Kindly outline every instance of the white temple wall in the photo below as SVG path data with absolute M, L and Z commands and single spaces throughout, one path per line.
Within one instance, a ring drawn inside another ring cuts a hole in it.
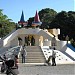
M 3 46 L 10 46 L 10 45 L 13 46 L 13 45 L 18 45 L 18 37 L 20 37 L 22 39 L 22 45 L 24 45 L 25 44 L 25 36 L 31 35 L 34 36 L 35 39 L 35 44 L 36 46 L 47 46 L 48 45 L 48 46 L 51 46 L 51 39 L 52 39 L 53 35 L 51 34 L 49 34 L 47 30 L 45 30 L 44 31 L 38 28 L 35 28 L 35 29 L 29 28 L 29 29 L 25 29 L 25 28 L 19 29 L 15 31 L 15 32 L 10 35 L 7 38 L 3 40 Z M 56 35 L 58 34 L 58 29 L 54 29 L 54 32 Z M 58 45 L 61 45 L 62 43 L 59 44 L 58 42 Z M 59 47 L 56 48 L 61 49 Z M 11 43 L 11 42 L 13 42 Z M 41 31 L 40 30 L 41 30 Z M 40 31 L 40 32 L 39 31 Z M 38 33 L 39 32 L 39 33 Z M 16 37 L 16 38 L 15 37 Z M 15 38 L 15 39 L 14 38 Z M 12 44 L 13 43 L 13 44 Z
M 25 43 L 25 36 L 30 36 L 30 35 L 29 35 L 25 34 L 27 35 L 23 34 L 19 34 L 17 37 L 10 41 L 8 43 L 6 46 L 17 46 L 18 44 L 18 38 L 19 36 L 22 40 L 22 45 L 26 44 Z M 31 35 L 32 36 L 34 36 L 35 42 L 35 46 L 39 46 L 39 37 L 41 36 L 35 35 Z
M 57 50 L 61 50 L 66 44 L 68 42 L 64 41 L 57 41 L 57 45 L 56 48 Z
M 39 46 L 43 46 L 43 36 L 39 36 Z
M 51 46 L 51 41 L 44 40 L 46 41 L 43 42 L 43 46 Z
M 16 31 L 14 32 L 7 37 L 3 40 L 3 46 L 6 47 L 10 46 L 10 41 L 14 39 L 18 34 L 18 31 Z
M 53 33 L 58 39 L 58 35 L 60 34 L 60 29 L 53 29 Z
M 6 45 L 5 42 L 3 42 L 3 47 L 9 47 L 10 46 L 10 42 L 6 42 Z
M 18 45 L 18 41 L 17 37 L 7 43 L 4 47 L 10 47 L 17 46 Z
M 17 46 L 18 44 L 18 38 L 16 37 L 11 41 L 10 42 L 10 47 Z
M 10 44 L 8 42 L 8 46 L 12 46 L 10 47 L 14 46 L 18 46 L 19 42 L 18 43 L 18 38 L 19 36 L 22 40 L 22 45 L 24 45 L 25 41 L 24 42 L 25 36 L 26 35 L 21 34 L 17 36 L 12 40 L 10 42 L 9 40 Z
M 41 29 L 37 28 L 33 29 L 31 28 L 25 29 L 27 28 L 22 28 L 18 30 L 19 34 L 34 34 L 38 33 Z
M 35 37 L 35 46 L 38 46 L 39 44 L 39 36 L 35 35 L 34 39 Z
M 53 36 L 51 33 L 51 35 L 46 32 L 48 31 L 44 30 L 41 30 L 38 34 L 38 35 L 43 36 L 44 39 L 48 39 L 51 40 Z
M 61 50 L 66 44 L 68 42 L 64 41 L 57 41 L 56 44 L 57 42 L 57 46 L 54 47 L 58 50 Z M 47 39 L 48 40 L 44 40 L 43 45 L 44 46 L 51 46 L 51 41 Z

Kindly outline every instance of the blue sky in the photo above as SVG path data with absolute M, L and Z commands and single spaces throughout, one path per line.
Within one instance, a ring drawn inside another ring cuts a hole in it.
M 20 19 L 22 11 L 23 10 L 25 16 L 24 16 L 26 21 L 27 20 L 28 20 L 29 17 L 33 17 L 35 14 L 36 10 L 39 11 L 42 9 L 46 8 L 50 8 L 53 9 L 58 12 L 63 11 L 61 10 L 68 11 L 74 11 L 75 10 L 74 5 L 75 7 L 74 3 L 75 5 L 75 0 L 0 0 L 0 9 L 3 9 L 3 13 L 7 15 L 8 17 L 9 18 L 13 20 L 14 22 L 18 22 Z

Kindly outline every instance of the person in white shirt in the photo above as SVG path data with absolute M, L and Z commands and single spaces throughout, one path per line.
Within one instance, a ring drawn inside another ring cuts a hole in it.
M 23 63 L 25 63 L 25 58 L 27 54 L 25 47 L 24 45 L 21 50 L 22 62 Z

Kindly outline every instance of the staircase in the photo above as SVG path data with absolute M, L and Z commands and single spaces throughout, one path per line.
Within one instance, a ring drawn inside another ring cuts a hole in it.
M 55 61 L 56 59 L 56 64 L 71 64 L 69 63 L 73 64 L 75 60 L 74 58 L 69 55 L 69 54 L 65 52 L 65 50 L 62 51 L 58 50 L 54 50 L 56 54 L 56 58 Z M 49 58 L 47 57 L 52 56 L 52 50 L 54 49 L 50 49 L 48 45 L 47 47 L 45 46 L 44 46 L 40 48 L 42 49 L 42 50 L 47 61 L 48 59 Z M 52 58 L 50 61 L 51 65 L 52 63 Z M 63 48 L 66 49 L 66 46 Z
M 45 63 L 45 58 L 41 49 L 39 46 L 27 46 L 26 49 L 27 52 L 26 61 L 25 63 Z M 22 58 L 20 54 L 19 56 L 19 63 L 23 62 L 22 61 Z

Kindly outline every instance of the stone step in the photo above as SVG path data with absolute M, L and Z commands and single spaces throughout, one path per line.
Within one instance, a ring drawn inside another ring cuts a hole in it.
M 26 59 L 44 59 L 44 57 L 32 57 L 28 56 L 30 57 L 26 57 Z M 18 58 L 21 59 L 23 57 Z
M 29 48 L 27 49 L 26 47 L 26 51 L 42 51 L 42 50 L 38 48 L 37 50 L 37 48 L 33 49 Z
M 34 61 L 36 60 L 45 60 L 40 58 L 40 59 L 39 58 L 35 59 L 27 58 L 29 59 L 24 59 L 26 60 L 30 60 L 30 61 L 34 60 Z M 21 58 L 18 60 L 23 60 Z
M 40 50 L 25 50 L 28 52 L 43 52 Z
M 39 46 L 27 46 L 26 48 L 27 54 L 26 59 L 26 63 L 44 63 L 45 62 L 45 58 L 41 49 Z M 22 62 L 22 58 L 20 54 L 19 58 L 19 62 Z
M 25 56 L 28 57 L 41 57 L 39 58 L 44 57 L 43 55 L 39 54 L 35 55 L 37 54 L 32 55 L 32 54 Z M 20 55 L 19 58 L 21 57 Z
M 26 61 L 25 59 L 26 63 L 41 63 L 46 61 L 42 59 L 26 59 Z M 22 59 L 19 59 L 19 63 L 23 62 L 22 61 Z
M 43 54 L 42 52 L 27 52 L 27 55 L 32 55 L 30 54 L 34 55 L 33 54 L 35 55 L 38 54 L 36 55 Z
M 27 57 L 31 56 L 34 57 L 44 57 L 43 53 L 39 52 L 27 52 L 26 58 Z M 18 57 L 21 57 L 21 53 L 20 56 Z
M 26 46 L 26 48 L 33 48 L 31 49 L 36 48 L 40 48 L 40 46 Z
M 37 62 L 41 62 L 41 63 L 45 62 L 45 59 L 43 58 L 26 58 L 26 60 L 25 58 L 26 62 L 32 62 L 36 63 Z M 22 60 L 22 58 L 19 58 L 19 62 L 23 61 Z
M 42 51 L 40 47 L 36 46 L 35 47 L 29 46 L 31 47 L 27 47 L 26 50 L 29 51 L 37 51 L 35 52 L 39 51 Z

